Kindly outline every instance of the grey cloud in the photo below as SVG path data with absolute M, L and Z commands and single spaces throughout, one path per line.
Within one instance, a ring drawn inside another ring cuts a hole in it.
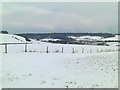
M 117 21 L 118 17 L 117 10 L 117 3 L 5 3 L 3 7 L 3 28 L 8 30 L 9 32 L 13 33 L 32 32 L 106 32 L 117 33 Z

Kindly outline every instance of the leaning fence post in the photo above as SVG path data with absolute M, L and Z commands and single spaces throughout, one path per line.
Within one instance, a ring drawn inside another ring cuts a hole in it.
M 62 54 L 63 52 L 63 46 L 62 48 Z
M 25 44 L 25 52 L 27 52 L 27 44 Z
M 7 53 L 7 44 L 5 44 L 5 53 Z
M 46 53 L 48 53 L 48 45 L 47 48 Z

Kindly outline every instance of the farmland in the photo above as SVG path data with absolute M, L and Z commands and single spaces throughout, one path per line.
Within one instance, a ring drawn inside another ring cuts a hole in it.
M 56 44 L 38 41 L 31 39 L 32 44 L 28 44 L 27 47 L 27 52 L 25 52 L 25 46 L 24 44 L 14 45 L 8 45 L 8 52 L 4 54 L 4 45 L 0 47 L 1 50 L 0 53 L 2 53 L 2 60 L 3 78 L 2 76 L 3 82 L 3 88 L 117 88 L 118 86 L 118 48 L 117 43 L 110 43 L 110 46 L 103 46 L 87 45 L 83 45 L 63 44 Z M 24 38 L 16 36 L 15 35 L 12 39 L 13 42 L 26 42 Z M 8 40 L 7 42 L 11 41 L 10 37 L 13 37 L 10 35 L 6 35 L 2 38 L 6 38 Z M 18 37 L 18 40 L 14 39 L 14 37 Z M 46 52 L 47 50 L 47 46 L 48 48 L 48 52 Z M 63 53 L 62 51 L 63 48 Z

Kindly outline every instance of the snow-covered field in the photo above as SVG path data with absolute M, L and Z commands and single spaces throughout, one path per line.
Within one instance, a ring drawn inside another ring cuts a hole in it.
M 0 89 L 2 89 L 2 54 L 0 52 L 0 74 L 1 72 L 0 77 Z M 0 34 L 0 38 L 2 39 L 2 36 Z M 1 41 L 1 40 L 0 40 L 0 41 Z
M 110 46 L 100 46 L 84 45 L 56 44 L 48 43 L 32 40 L 32 44 L 27 45 L 28 52 L 24 52 L 24 49 L 25 45 L 8 45 L 8 54 L 4 53 L 4 46 L 0 46 L 0 54 L 2 54 L 2 63 L 3 75 L 2 80 L 3 88 L 117 88 L 118 86 L 118 50 L 117 43 L 110 44 Z M 21 42 L 26 42 L 24 38 L 16 36 L 18 41 Z M 8 40 L 9 43 L 9 39 L 11 40 L 11 35 L 4 35 L 6 36 L 1 36 Z M 15 39 L 15 43 L 16 41 L 17 43 L 16 38 L 12 38 L 13 43 Z M 46 50 L 48 46 L 48 49 L 49 53 L 46 53 Z M 75 53 L 71 53 L 73 52 L 73 47 Z M 63 54 L 62 51 L 62 47 L 63 49 Z
M 81 40 L 84 39 L 82 40 L 86 39 L 99 40 L 105 41 L 106 40 L 118 40 L 119 37 L 120 39 L 120 35 L 115 35 L 115 37 L 106 38 L 98 36 L 83 36 L 79 37 L 71 36 L 67 37 L 70 38 L 77 40 Z

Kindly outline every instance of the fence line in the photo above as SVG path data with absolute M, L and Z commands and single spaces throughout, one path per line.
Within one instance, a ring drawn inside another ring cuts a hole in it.
M 33 44 L 31 43 L 0 43 L 0 45 L 4 45 L 5 46 L 4 50 L 6 51 L 3 52 L 7 53 L 8 51 L 8 45 L 21 44 L 25 44 L 25 50 L 23 51 L 27 52 L 27 44 Z
M 117 50 L 113 49 L 98 49 L 95 51 L 97 52 L 93 51 L 93 49 L 90 49 L 86 52 L 89 53 L 95 53 L 106 52 L 111 52 L 120 51 L 120 49 L 115 49 Z M 37 52 L 35 51 L 30 50 L 28 51 L 28 49 L 27 45 L 31 43 L 14 43 L 17 44 L 24 44 L 24 52 L 33 52 Z M 5 44 L 0 44 L 0 45 L 4 45 L 4 53 L 8 53 L 8 45 L 10 44 L 14 44 L 12 43 L 3 43 Z M 55 52 L 56 53 L 65 53 L 64 50 L 63 46 L 59 52 L 58 48 Z M 49 53 L 53 51 L 50 51 L 48 46 L 47 45 L 45 52 L 42 53 Z M 72 51 L 69 52 L 73 53 L 77 53 L 77 52 L 74 47 L 73 49 L 72 47 Z M 85 49 L 83 47 L 81 50 L 81 53 L 85 53 Z M 94 49 L 94 50 L 95 50 L 96 49 Z M 78 53 L 79 53 L 80 52 L 78 52 Z

